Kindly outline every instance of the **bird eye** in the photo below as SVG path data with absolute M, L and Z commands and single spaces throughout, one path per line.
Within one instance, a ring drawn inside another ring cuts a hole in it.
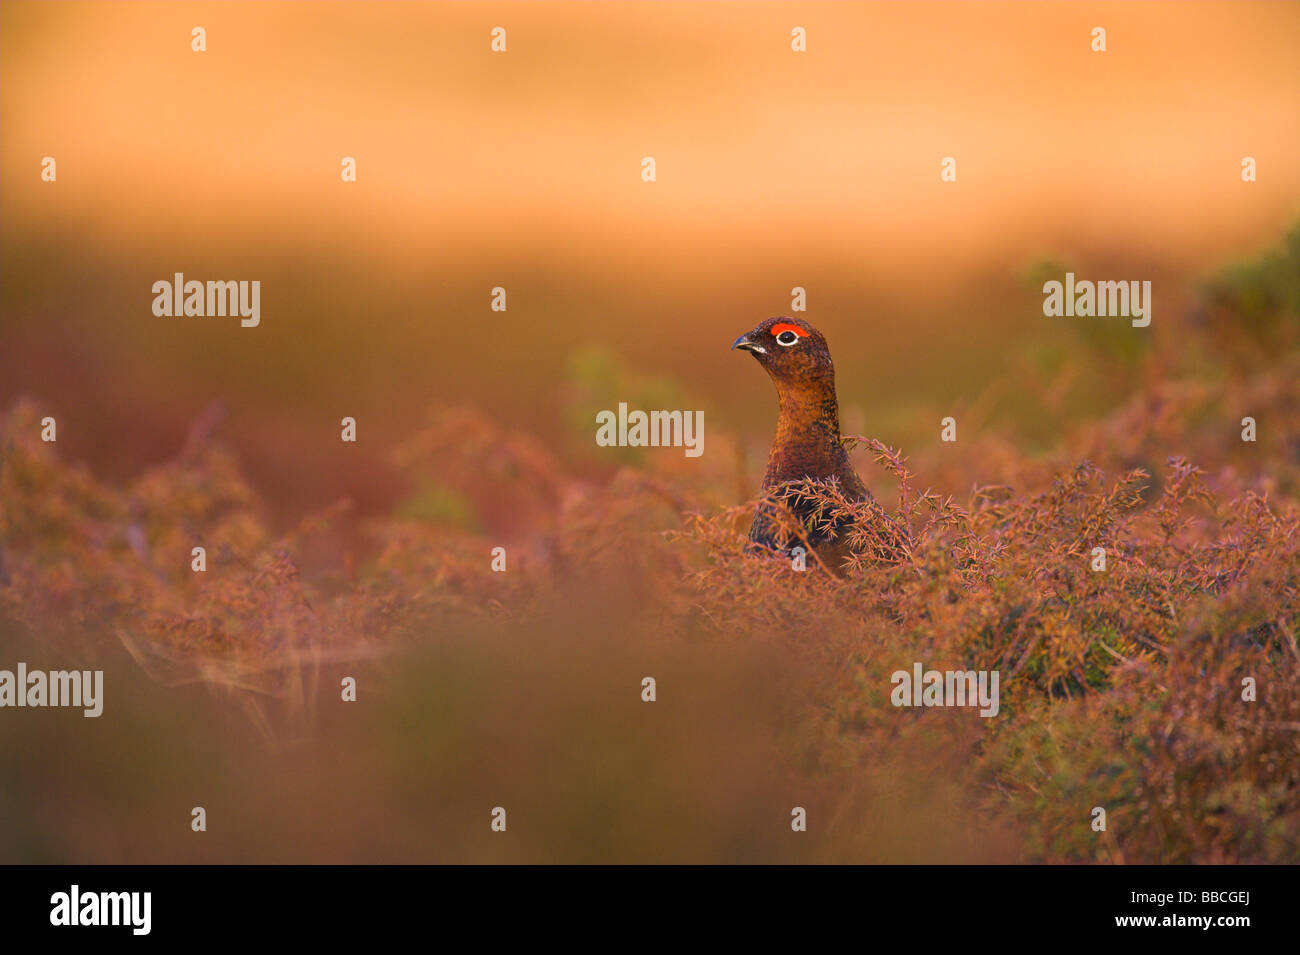
M 776 337 L 776 341 L 780 344 L 787 347 L 791 346 L 797 343 L 799 338 L 794 332 L 787 330 L 782 332 Z

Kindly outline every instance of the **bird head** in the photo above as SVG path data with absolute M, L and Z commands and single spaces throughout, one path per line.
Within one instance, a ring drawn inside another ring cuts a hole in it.
M 834 374 L 828 345 L 820 332 L 803 319 L 786 317 L 774 317 L 766 320 L 750 331 L 738 337 L 731 348 L 749 351 L 774 381 L 779 389 L 823 386 L 829 383 L 833 388 Z

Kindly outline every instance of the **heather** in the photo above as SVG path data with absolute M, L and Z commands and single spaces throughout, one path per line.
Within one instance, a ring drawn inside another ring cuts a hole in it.
M 179 453 L 126 481 L 105 479 L 40 439 L 41 397 L 13 402 L 0 424 L 0 615 L 7 651 L 104 666 L 142 702 L 107 701 L 130 715 L 93 744 L 28 721 L 34 739 L 93 761 L 92 747 L 130 749 L 137 776 L 158 783 L 122 783 L 93 814 L 135 836 L 71 849 L 44 832 L 72 802 L 63 794 L 36 813 L 35 834 L 11 839 L 7 853 L 29 858 L 291 860 L 1297 862 L 1300 854 L 1300 376 L 1297 233 L 1285 247 L 1206 281 L 1175 350 L 1118 346 L 1133 339 L 1085 325 L 1044 381 L 1125 382 L 1128 399 L 1100 417 L 1062 411 L 1058 435 L 1034 443 L 998 427 L 995 414 L 961 414 L 955 445 L 933 439 L 898 449 L 868 434 L 846 439 L 876 502 L 848 502 L 833 484 L 792 488 L 828 526 L 851 527 L 852 559 L 837 569 L 745 553 L 757 484 L 734 436 L 714 425 L 698 462 L 673 449 L 616 452 L 593 466 L 594 447 L 548 443 L 466 404 L 439 404 L 383 466 L 400 475 L 405 497 L 390 515 L 358 516 L 347 499 L 282 527 L 222 437 L 219 407 L 195 422 Z M 891 706 L 890 674 L 919 661 L 932 668 L 1000 671 L 1000 714 Z M 241 832 L 195 849 L 129 807 L 175 793 L 178 813 L 225 785 L 223 767 L 257 775 L 246 790 L 228 793 Z M 600 390 L 672 390 L 626 378 L 591 355 L 578 357 L 569 402 L 579 423 Z M 508 804 L 517 841 L 488 843 L 487 809 Z M 810 832 L 794 837 L 787 822 L 792 805 L 809 807 Z M 339 702 L 340 676 L 358 677 L 361 703 Z M 69 781 L 25 755 L 10 768 Z M 28 806 L 33 793 L 11 780 L 5 806 Z M 660 699 L 641 702 L 641 678 L 655 676 Z M 194 545 L 207 548 L 208 571 L 190 571 Z M 1241 441 L 1243 416 L 1257 420 L 1258 441 Z M 504 545 L 508 570 L 493 573 L 490 552 Z M 1090 828 L 1093 807 L 1106 809 L 1107 830 Z M 1243 679 L 1254 680 L 1258 698 L 1243 701 Z

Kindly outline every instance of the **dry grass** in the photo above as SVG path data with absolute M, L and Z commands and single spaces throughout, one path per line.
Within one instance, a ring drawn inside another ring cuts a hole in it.
M 248 711 L 269 739 L 317 733 L 316 708 L 337 693 L 320 675 L 343 662 L 400 669 L 401 654 L 452 633 L 476 633 L 521 668 L 515 690 L 542 671 L 599 713 L 620 659 L 631 667 L 686 668 L 704 645 L 758 680 L 719 681 L 716 718 L 729 725 L 740 781 L 761 770 L 819 807 L 818 859 L 1007 858 L 1057 861 L 1294 862 L 1300 859 L 1300 418 L 1295 342 L 1252 305 L 1249 346 L 1269 342 L 1269 363 L 1215 380 L 1172 374 L 1153 377 L 1127 408 L 1066 435 L 1051 455 L 1029 458 L 997 434 L 971 437 L 965 459 L 999 482 L 960 489 L 962 470 L 927 448 L 928 491 L 899 451 L 863 440 L 858 465 L 888 505 L 847 502 L 832 485 L 793 488 L 828 527 L 846 528 L 854 554 L 840 574 L 793 572 L 787 559 L 747 556 L 745 535 L 755 501 L 735 505 L 732 489 L 748 481 L 715 435 L 710 464 L 651 457 L 603 482 L 577 477 L 552 452 L 466 408 L 437 409 L 397 457 L 414 493 L 401 513 L 351 532 L 347 502 L 278 535 L 231 457 L 200 430 L 179 458 L 122 487 L 102 483 L 39 440 L 40 406 L 25 400 L 6 411 L 0 435 L 0 610 L 48 642 L 121 641 L 151 678 L 169 685 L 199 681 Z M 889 705 L 890 673 L 918 661 L 935 668 L 1000 670 L 1002 710 L 992 721 L 952 710 L 900 710 Z M 1224 278 L 1202 318 L 1207 341 L 1223 341 L 1224 310 L 1247 308 Z M 664 788 L 718 795 L 702 747 Z M 665 722 L 661 743 L 692 751 L 690 722 Z M 483 529 L 494 509 L 512 514 L 509 542 Z M 1241 408 L 1261 422 L 1260 443 L 1238 441 Z M 509 572 L 490 572 L 489 548 L 508 543 Z M 190 572 L 190 547 L 207 546 L 210 571 Z M 1090 830 L 1091 807 L 1107 808 L 1109 831 Z M 900 818 L 910 819 L 911 850 L 895 846 Z M 1256 680 L 1258 701 L 1242 702 L 1242 678 Z M 717 845 L 710 858 L 745 858 L 735 846 Z M 1091 569 L 1093 547 L 1106 548 L 1106 571 Z M 924 826 L 899 806 L 925 802 Z M 509 710 L 525 721 L 537 715 L 516 699 Z M 626 779 L 611 798 L 624 798 L 640 784 Z M 474 726 L 459 727 L 458 745 L 477 738 Z M 540 644 L 536 633 L 582 633 Z M 766 699 L 745 722 L 755 692 Z

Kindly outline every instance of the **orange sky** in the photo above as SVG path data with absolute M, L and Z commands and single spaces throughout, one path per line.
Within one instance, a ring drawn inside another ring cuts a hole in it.
M 323 3 L 9 3 L 3 13 L 4 198 L 11 226 L 122 224 L 99 235 L 111 247 L 227 228 L 304 244 L 325 240 L 316 230 L 370 223 L 377 258 L 415 263 L 434 255 L 538 240 L 577 262 L 594 253 L 635 261 L 644 242 L 682 242 L 713 257 L 745 257 L 759 248 L 809 241 L 850 262 L 867 250 L 902 265 L 937 244 L 977 259 L 994 241 L 1098 240 L 1200 259 L 1281 227 L 1300 213 L 1300 3 L 887 3 L 845 4 L 635 3 L 509 4 Z M 32 170 L 44 154 L 59 158 L 61 201 L 54 209 Z M 338 189 L 338 160 L 355 154 L 361 174 L 355 190 Z M 650 189 L 638 180 L 640 157 L 655 155 L 660 180 Z M 1259 182 L 1244 188 L 1237 171 L 1243 154 L 1259 160 Z M 487 34 L 494 24 L 508 28 L 508 53 L 491 54 Z M 939 159 L 957 157 L 958 183 L 939 183 Z M 1109 52 L 1090 52 L 1089 29 L 1106 26 Z M 808 53 L 790 52 L 791 26 L 808 29 Z M 208 52 L 190 52 L 191 26 L 208 30 Z

